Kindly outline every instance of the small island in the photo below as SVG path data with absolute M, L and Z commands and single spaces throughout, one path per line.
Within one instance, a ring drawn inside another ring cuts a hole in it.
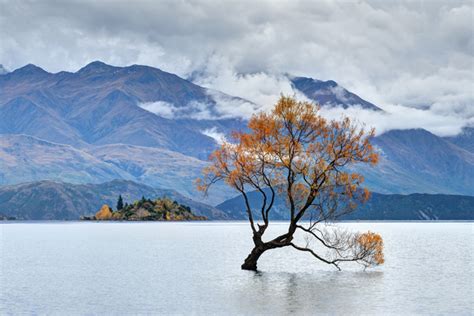
M 189 207 L 181 204 L 168 198 L 159 198 L 155 200 L 147 199 L 143 197 L 131 204 L 126 203 L 124 204 L 121 196 L 120 195 L 117 204 L 117 210 L 115 211 L 108 205 L 103 205 L 99 211 L 93 216 L 82 216 L 80 220 L 97 220 L 120 221 L 178 221 L 201 220 L 207 220 L 206 216 L 199 216 L 194 214 Z

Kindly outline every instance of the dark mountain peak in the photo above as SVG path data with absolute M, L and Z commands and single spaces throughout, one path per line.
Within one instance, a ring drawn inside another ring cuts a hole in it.
M 337 82 L 336 82 L 332 80 L 325 81 L 308 77 L 293 77 L 292 76 L 291 81 L 295 86 L 308 86 L 327 87 L 334 87 L 338 86 Z
M 81 74 L 94 73 L 100 73 L 109 71 L 114 70 L 120 70 L 126 73 L 135 72 L 163 72 L 162 70 L 150 66 L 134 64 L 129 66 L 122 67 L 114 66 L 107 64 L 101 61 L 93 61 L 82 68 L 77 72 Z
M 62 71 L 55 73 L 56 76 L 60 76 L 62 77 L 66 76 L 70 76 L 74 74 L 74 73 L 67 71 Z
M 168 76 L 169 75 L 174 76 L 174 74 L 166 73 L 160 69 L 148 66 L 134 64 L 130 66 L 123 68 L 123 71 L 135 77 L 136 81 L 142 84 L 149 84 Z
M 463 127 L 461 132 L 460 135 L 467 136 L 474 136 L 474 126 L 466 126 L 464 127 Z
M 84 74 L 101 73 L 109 71 L 115 69 L 120 68 L 118 67 L 112 66 L 100 61 L 93 61 L 82 68 L 76 73 L 80 74 Z
M 463 127 L 461 132 L 457 135 L 448 137 L 445 137 L 445 139 L 458 146 L 472 153 L 474 153 L 474 127 L 470 126 L 465 126 L 467 127 Z
M 323 84 L 328 86 L 331 87 L 335 87 L 339 85 L 334 81 L 333 80 L 329 80 L 327 81 L 322 82 Z
M 134 64 L 124 68 L 133 71 L 157 71 L 161 72 L 161 69 L 149 66 L 136 64 Z
M 428 131 L 419 127 L 414 129 L 406 129 L 402 130 L 398 129 L 388 131 L 375 138 L 375 143 L 379 144 L 382 142 L 386 144 L 399 144 L 396 146 L 407 146 L 410 144 L 417 147 L 417 144 L 422 144 L 430 146 L 435 146 L 430 149 L 435 149 L 434 147 L 439 147 L 437 146 L 445 147 L 446 142 L 443 138 L 439 137 Z
M 17 69 L 11 73 L 12 75 L 29 76 L 34 76 L 45 75 L 49 74 L 48 72 L 41 68 L 33 64 L 28 64 L 18 69 Z
M 415 128 L 411 129 L 398 129 L 390 130 L 386 132 L 379 136 L 379 137 L 383 138 L 384 137 L 405 137 L 409 138 L 413 137 L 438 138 L 438 136 L 437 136 L 425 129 L 421 128 Z
M 345 89 L 336 82 L 332 80 L 324 81 L 307 77 L 294 77 L 288 76 L 291 81 L 293 88 L 303 93 L 308 98 L 323 106 L 342 106 L 343 108 L 347 108 L 355 106 L 359 106 L 365 109 L 376 110 L 382 110 L 370 102 L 364 100 L 355 94 Z
M 287 76 L 294 85 L 299 84 L 310 84 L 322 82 L 321 80 L 311 78 L 307 77 L 303 77 L 299 76 L 294 77 L 290 75 L 287 75 Z

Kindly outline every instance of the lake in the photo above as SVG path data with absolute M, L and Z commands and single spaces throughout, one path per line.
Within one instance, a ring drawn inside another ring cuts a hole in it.
M 131 223 L 59 222 L 17 223 L 0 223 L 0 314 L 174 314 L 262 314 L 277 315 L 298 314 L 469 314 L 473 313 L 473 284 L 474 222 L 351 222 L 337 224 L 347 229 L 364 231 L 369 230 L 380 233 L 384 237 L 386 262 L 383 266 L 365 271 L 357 265 L 343 265 L 340 272 L 308 255 L 289 248 L 275 250 L 265 253 L 259 262 L 259 272 L 241 271 L 240 265 L 252 247 L 249 225 L 245 222 L 209 222 L 165 223 L 153 222 Z M 282 231 L 287 227 L 281 222 L 274 224 L 272 234 Z

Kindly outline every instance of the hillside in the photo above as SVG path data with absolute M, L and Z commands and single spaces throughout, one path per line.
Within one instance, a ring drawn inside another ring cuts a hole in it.
M 211 190 L 210 194 L 206 197 L 196 190 L 195 181 L 201 174 L 202 169 L 207 166 L 207 162 L 175 152 L 164 149 L 120 144 L 114 144 L 95 147 L 91 147 L 88 152 L 100 160 L 126 172 L 133 181 L 160 188 L 171 188 L 190 198 L 198 196 L 210 204 L 218 204 L 234 194 L 231 190 L 222 184 Z
M 51 180 L 65 181 L 73 183 L 82 183 L 86 182 L 98 183 L 108 181 L 115 179 L 133 179 L 125 171 L 101 160 L 82 150 L 67 145 L 49 142 L 31 136 L 23 135 L 0 135 L 0 185 L 5 184 L 15 184 L 24 182 L 37 181 L 46 179 Z
M 99 62 L 93 62 L 74 73 L 63 72 L 52 74 L 32 64 L 0 76 L 0 134 L 26 134 L 50 141 L 78 146 L 85 144 L 94 144 L 98 145 L 120 143 L 133 145 L 164 148 L 200 158 L 205 158 L 215 145 L 215 140 L 200 131 L 214 127 L 213 122 L 201 121 L 205 114 L 219 116 L 213 94 L 207 90 L 175 75 L 151 67 L 135 65 L 127 67 L 115 67 Z M 175 118 L 199 118 L 193 120 L 195 125 L 199 125 L 199 131 L 177 123 L 174 119 L 156 115 L 138 106 L 150 102 L 162 102 L 165 106 L 175 108 L 185 116 L 179 115 Z M 230 96 L 225 97 L 237 102 L 249 102 Z
M 409 130 L 393 130 L 374 138 L 373 143 L 380 152 L 379 164 L 374 168 L 362 166 L 355 167 L 366 177 L 366 185 L 373 191 L 384 193 L 442 193 L 468 195 L 474 195 L 474 154 L 457 146 L 446 140 L 422 129 L 413 129 Z
M 474 196 L 469 196 L 438 194 L 418 194 L 400 195 L 396 194 L 390 195 L 385 194 L 373 193 L 368 202 L 358 207 L 356 211 L 341 218 L 344 220 L 446 220 L 474 220 Z M 220 209 L 226 213 L 233 219 L 246 219 L 245 205 L 242 197 L 238 196 L 217 206 Z M 276 198 L 270 217 L 274 219 L 288 219 L 288 211 L 284 199 L 280 198 Z M 261 195 L 255 191 L 248 194 L 251 207 L 256 210 L 259 206 L 261 201 Z M 254 211 L 255 217 L 259 219 L 259 211 Z
M 0 185 L 5 185 L 44 180 L 49 180 L 73 183 L 100 183 L 117 179 L 131 180 L 158 188 L 170 188 L 186 196 L 190 197 L 202 195 L 195 188 L 194 181 L 201 173 L 202 168 L 208 164 L 204 161 L 165 149 L 121 144 L 98 146 L 88 146 L 84 148 L 77 149 L 70 145 L 59 144 L 50 142 L 26 135 L 0 135 Z M 222 202 L 232 194 L 229 189 L 218 185 L 206 199 L 206 203 L 215 204 Z
M 445 139 L 454 144 L 472 153 L 474 153 L 474 127 L 464 127 L 461 133 L 455 136 L 447 137 L 445 137 Z
M 228 217 L 225 213 L 208 205 L 192 200 L 172 190 L 157 189 L 130 181 L 116 180 L 100 184 L 73 184 L 49 181 L 44 181 L 0 187 L 0 214 L 7 216 L 13 216 L 18 219 L 33 220 L 77 220 L 81 216 L 93 214 L 104 204 L 115 206 L 119 195 L 123 196 L 124 202 L 132 203 L 144 196 L 154 199 L 162 197 L 167 197 L 191 208 L 196 215 L 205 216 L 210 219 L 227 219 Z

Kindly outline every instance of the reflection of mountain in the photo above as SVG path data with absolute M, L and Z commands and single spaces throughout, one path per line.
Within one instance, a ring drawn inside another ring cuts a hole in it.
M 156 187 L 174 189 L 189 197 L 200 198 L 192 182 L 199 174 L 209 154 L 217 145 L 222 136 L 229 137 L 230 130 L 245 129 L 245 120 L 229 118 L 223 110 L 249 101 L 196 85 L 175 75 L 147 66 L 114 67 L 100 62 L 93 62 L 75 73 L 63 72 L 51 74 L 32 64 L 0 76 L 0 185 L 48 179 L 76 183 L 98 183 L 115 179 L 132 180 Z M 374 142 L 381 152 L 381 164 L 375 169 L 362 169 L 371 189 L 385 193 L 409 193 L 414 192 L 468 194 L 474 195 L 474 162 L 472 129 L 466 129 L 464 133 L 456 137 L 443 139 L 423 130 L 391 131 L 375 138 Z M 359 106 L 369 110 L 381 110 L 332 81 L 320 81 L 309 78 L 297 77 L 291 79 L 294 88 L 324 106 L 340 105 L 344 107 Z M 217 186 L 206 202 L 214 205 L 236 194 L 223 186 Z
M 130 203 L 144 196 L 151 199 L 165 196 L 182 204 L 189 206 L 195 214 L 205 216 L 211 219 L 228 219 L 227 215 L 223 212 L 205 204 L 194 201 L 172 190 L 156 189 L 145 185 L 123 180 L 116 180 L 100 184 L 73 184 L 49 181 L 43 181 L 0 187 L 0 215 L 13 216 L 20 219 L 42 220 L 46 219 L 67 220 L 78 220 L 80 216 L 94 214 L 105 203 L 115 208 L 118 196 L 122 195 L 125 202 Z

